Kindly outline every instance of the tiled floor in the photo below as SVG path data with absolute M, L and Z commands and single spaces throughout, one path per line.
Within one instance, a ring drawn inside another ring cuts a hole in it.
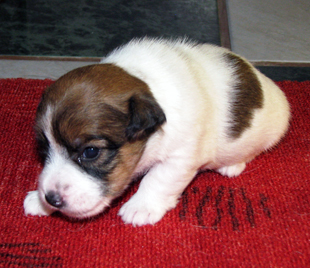
M 227 0 L 228 12 L 232 50 L 244 56 L 252 61 L 266 61 L 310 63 L 310 0 L 305 0 Z
M 73 61 L 63 61 L 41 60 L 38 61 L 34 60 L 0 60 L 0 78 L 18 78 L 23 77 L 21 78 L 43 79 L 47 78 L 55 80 L 61 76 L 69 71 L 79 67 L 95 63 L 97 62 Z
M 0 60 L 0 78 L 16 78 L 21 77 L 25 78 L 42 79 L 48 78 L 54 80 L 60 77 L 60 76 L 73 69 L 82 66 L 96 63 L 97 62 L 73 61 L 49 61 L 7 60 Z M 294 80 L 299 81 L 310 80 L 310 67 L 261 67 L 257 67 L 265 74 L 272 79 L 276 81 L 289 80 Z

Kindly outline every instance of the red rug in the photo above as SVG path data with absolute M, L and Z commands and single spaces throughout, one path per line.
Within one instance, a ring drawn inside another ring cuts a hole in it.
M 135 227 L 125 225 L 117 215 L 119 208 L 133 193 L 138 185 L 133 187 L 107 211 L 94 219 L 82 221 L 69 221 L 60 215 L 49 217 L 25 217 L 23 210 L 23 201 L 27 192 L 36 189 L 36 179 L 42 167 L 37 157 L 32 127 L 36 109 L 42 90 L 53 81 L 47 80 L 2 79 L 0 83 L 0 253 L 0 267 L 7 267 L 245 267 L 310 267 L 310 183 L 310 81 L 302 82 L 279 82 L 278 84 L 285 92 L 291 104 L 293 115 L 289 132 L 280 145 L 270 152 L 261 155 L 248 165 L 244 173 L 236 178 L 230 179 L 210 171 L 199 174 L 186 190 L 176 209 L 172 210 L 155 226 Z

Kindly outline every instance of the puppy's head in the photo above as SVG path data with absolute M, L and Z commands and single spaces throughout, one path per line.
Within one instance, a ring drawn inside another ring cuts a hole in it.
M 111 64 L 98 64 L 75 69 L 62 77 L 46 90 L 38 107 L 35 127 L 40 151 L 45 162 L 43 170 L 39 178 L 39 190 L 41 201 L 54 209 L 72 217 L 80 218 L 89 217 L 97 214 L 109 205 L 110 201 L 121 194 L 131 181 L 136 166 L 144 150 L 145 145 L 148 139 L 166 121 L 164 113 L 154 98 L 147 84 L 116 66 Z

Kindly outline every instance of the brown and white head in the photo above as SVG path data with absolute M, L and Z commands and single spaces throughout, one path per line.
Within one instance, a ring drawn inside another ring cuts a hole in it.
M 64 214 L 72 217 L 81 218 L 89 217 L 100 213 L 116 197 L 122 194 L 133 178 L 136 166 L 143 153 L 146 142 L 151 135 L 159 129 L 166 119 L 163 111 L 154 98 L 146 83 L 126 72 L 122 69 L 112 64 L 98 64 L 79 68 L 68 73 L 59 79 L 46 90 L 38 107 L 35 128 L 39 146 L 44 162 L 44 167 L 39 179 L 39 198 L 47 209 L 60 211 Z

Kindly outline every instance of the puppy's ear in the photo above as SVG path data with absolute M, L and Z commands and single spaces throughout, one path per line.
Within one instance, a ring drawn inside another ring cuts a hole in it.
M 151 94 L 144 94 L 142 95 L 136 95 L 132 96 L 129 100 L 129 113 L 130 119 L 129 124 L 126 129 L 126 136 L 129 141 L 133 141 L 140 140 L 149 136 L 157 130 L 166 120 L 165 114 L 162 109 Z

